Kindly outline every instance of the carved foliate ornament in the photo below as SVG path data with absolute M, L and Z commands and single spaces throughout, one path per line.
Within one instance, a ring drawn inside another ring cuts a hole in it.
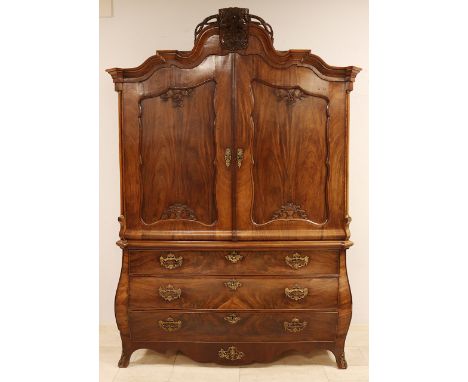
M 297 205 L 291 202 L 288 202 L 279 209 L 273 213 L 272 218 L 272 220 L 281 219 L 308 219 L 307 213 L 302 209 L 301 209 L 300 205 Z
M 179 108 L 183 106 L 184 97 L 189 97 L 193 89 L 170 89 L 165 93 L 159 96 L 164 101 L 172 100 L 173 107 L 177 107 Z
M 218 18 L 219 28 L 220 44 L 222 48 L 231 51 L 246 49 L 248 45 L 248 27 L 250 18 L 248 8 L 242 8 L 232 7 L 228 8 L 220 9 Z
M 187 206 L 183 204 L 176 203 L 170 206 L 163 212 L 161 216 L 161 220 L 167 220 L 171 219 L 182 220 L 197 220 L 195 213 L 192 209 Z
M 293 89 L 277 89 L 276 94 L 278 100 L 281 101 L 285 100 L 285 101 L 287 105 L 292 105 L 296 103 L 294 102 L 301 100 L 307 96 L 304 92 L 299 89 L 295 88 Z

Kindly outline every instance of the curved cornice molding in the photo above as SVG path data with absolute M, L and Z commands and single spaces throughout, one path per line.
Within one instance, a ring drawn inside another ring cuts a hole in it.
M 278 66 L 301 65 L 311 66 L 321 78 L 332 81 L 354 82 L 356 76 L 362 69 L 354 66 L 340 67 L 328 65 L 323 59 L 307 50 L 300 50 L 276 51 L 273 45 L 273 32 L 260 23 L 252 19 L 248 23 L 248 35 L 249 41 L 253 38 L 257 38 L 263 47 L 263 51 L 254 50 L 249 43 L 244 49 L 229 49 L 221 47 L 220 38 L 220 26 L 215 22 L 209 23 L 197 29 L 194 46 L 191 51 L 165 50 L 158 51 L 137 67 L 131 68 L 113 68 L 105 70 L 113 77 L 114 83 L 135 82 L 143 81 L 153 74 L 157 69 L 173 65 L 188 68 L 197 66 L 207 57 L 211 55 L 226 55 L 234 51 L 244 55 L 256 54 L 260 55 L 273 64 Z

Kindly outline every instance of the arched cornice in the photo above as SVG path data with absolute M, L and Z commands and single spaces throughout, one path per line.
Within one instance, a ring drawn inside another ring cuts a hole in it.
M 273 32 L 270 25 L 257 16 L 248 15 L 248 10 L 241 8 L 228 8 L 220 11 L 219 15 L 210 16 L 196 26 L 194 48 L 190 51 L 166 50 L 158 51 L 139 66 L 132 68 L 113 68 L 107 70 L 116 84 L 127 82 L 137 82 L 145 80 L 160 68 L 172 65 L 185 68 L 189 68 L 197 66 L 207 57 L 211 55 L 226 55 L 233 52 L 244 55 L 259 55 L 274 66 L 302 65 L 311 67 L 317 75 L 326 80 L 350 82 L 350 86 L 361 69 L 355 66 L 339 67 L 329 65 L 322 59 L 308 50 L 299 50 L 277 51 L 273 45 Z M 251 44 L 251 40 L 255 38 L 260 42 L 260 50 L 257 44 Z M 243 40 L 247 35 L 247 43 Z

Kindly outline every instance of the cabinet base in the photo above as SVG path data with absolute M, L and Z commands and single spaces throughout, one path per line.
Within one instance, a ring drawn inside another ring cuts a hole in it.
M 344 351 L 336 351 L 334 342 L 299 342 L 277 343 L 218 343 L 194 342 L 190 343 L 184 342 L 132 342 L 125 339 L 123 346 L 122 355 L 118 363 L 119 368 L 126 368 L 129 364 L 132 353 L 139 349 L 149 349 L 157 352 L 164 353 L 168 351 L 177 351 L 198 362 L 237 366 L 255 363 L 270 363 L 284 356 L 295 353 L 307 354 L 314 350 L 328 350 L 334 353 L 338 369 L 347 369 Z

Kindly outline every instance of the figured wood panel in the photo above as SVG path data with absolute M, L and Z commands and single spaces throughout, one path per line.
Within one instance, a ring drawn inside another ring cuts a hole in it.
M 253 80 L 252 85 L 254 104 L 253 110 L 254 138 L 252 150 L 253 156 L 253 180 L 254 198 L 252 212 L 252 219 L 257 224 L 265 224 L 277 219 L 300 219 L 319 224 L 325 224 L 328 218 L 328 208 L 327 189 L 329 173 L 328 168 L 328 99 L 320 95 L 315 95 L 298 87 L 278 87 L 259 80 Z
M 312 251 L 294 250 L 270 251 L 272 250 L 254 251 L 183 251 L 179 250 L 161 251 L 154 250 L 142 251 L 131 251 L 129 256 L 130 266 L 130 275 L 161 275 L 172 276 L 181 274 L 186 275 L 194 275 L 198 274 L 209 275 L 305 275 L 313 276 L 322 275 L 338 275 L 339 252 L 331 250 Z M 295 268 L 288 265 L 286 258 L 293 259 L 295 255 L 304 261 Z M 171 268 L 164 267 L 161 263 L 161 259 L 170 259 L 169 255 L 175 260 L 166 262 Z
M 129 317 L 132 339 L 136 341 L 176 341 L 182 338 L 186 341 L 272 341 L 278 342 L 299 340 L 304 341 L 334 341 L 338 314 L 334 312 L 320 312 L 300 311 L 255 313 L 239 311 L 227 312 L 188 312 L 173 310 L 142 312 L 129 311 Z M 164 322 L 176 322 L 181 327 L 173 331 L 164 330 L 159 323 L 161 321 L 164 328 Z M 296 319 L 299 325 L 304 327 L 292 332 L 285 329 L 285 323 L 293 323 Z
M 161 220 L 194 220 L 210 226 L 216 221 L 217 216 L 215 194 L 215 159 L 216 151 L 214 131 L 215 115 L 214 103 L 215 81 L 208 81 L 192 88 L 171 88 L 163 93 L 140 100 L 141 142 L 141 184 L 142 190 L 141 213 L 142 220 L 148 225 Z
M 241 285 L 235 290 L 229 289 L 224 283 L 231 281 L 232 277 L 212 277 L 198 278 L 166 277 L 165 278 L 130 276 L 130 294 L 129 305 L 130 309 L 264 309 L 279 309 L 283 308 L 304 309 L 310 308 L 317 309 L 337 308 L 338 278 L 296 278 L 286 277 L 279 279 L 238 277 L 234 277 Z M 285 294 L 285 288 L 292 288 L 295 284 L 303 288 L 308 288 L 307 296 L 297 301 L 288 298 Z M 181 290 L 180 298 L 170 301 L 164 300 L 159 293 L 159 287 L 165 288 L 169 285 Z

